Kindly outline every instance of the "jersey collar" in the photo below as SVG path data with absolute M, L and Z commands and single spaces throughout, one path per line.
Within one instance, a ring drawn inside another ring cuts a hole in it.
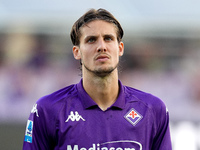
M 82 83 L 82 78 L 78 84 L 77 83 L 77 87 L 79 94 L 80 98 L 82 102 L 83 107 L 86 109 L 93 108 L 91 107 L 97 106 L 97 105 L 87 93 L 84 89 Z M 112 108 L 116 108 L 123 109 L 125 106 L 125 99 L 124 88 L 120 80 L 118 81 L 119 85 L 119 93 L 118 97 L 116 101 L 111 107 Z

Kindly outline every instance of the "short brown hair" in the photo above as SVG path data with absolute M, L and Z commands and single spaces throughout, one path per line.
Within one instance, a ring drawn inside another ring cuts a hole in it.
M 118 21 L 111 13 L 104 9 L 100 9 L 96 10 L 95 9 L 91 9 L 88 11 L 76 21 L 72 27 L 70 35 L 71 36 L 71 40 L 74 46 L 75 45 L 79 45 L 80 43 L 80 36 L 81 38 L 80 28 L 90 22 L 96 20 L 103 20 L 107 22 L 112 23 L 117 26 L 117 40 L 120 42 L 122 38 L 124 33 L 122 28 L 119 22 Z

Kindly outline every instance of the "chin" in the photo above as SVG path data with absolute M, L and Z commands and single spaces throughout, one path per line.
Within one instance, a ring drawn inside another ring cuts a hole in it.
M 117 65 L 118 66 L 117 64 L 114 68 L 113 66 L 107 67 L 102 67 L 104 66 L 94 69 L 92 69 L 83 64 L 85 69 L 90 72 L 98 76 L 102 77 L 106 76 L 110 74 L 116 69 L 117 69 Z
M 117 67 L 110 67 L 105 69 L 101 68 L 93 71 L 93 72 L 95 75 L 103 77 L 111 74 Z

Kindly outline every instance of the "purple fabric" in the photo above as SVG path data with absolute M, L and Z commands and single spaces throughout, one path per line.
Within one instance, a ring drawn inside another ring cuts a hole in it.
M 135 89 L 130 87 L 123 86 L 119 80 L 120 91 L 119 95 L 115 103 L 105 111 L 102 111 L 83 89 L 81 80 L 78 84 L 72 85 L 39 99 L 32 109 L 28 120 L 27 125 L 23 147 L 23 150 L 172 150 L 169 127 L 169 117 L 164 103 L 156 97 L 152 95 Z

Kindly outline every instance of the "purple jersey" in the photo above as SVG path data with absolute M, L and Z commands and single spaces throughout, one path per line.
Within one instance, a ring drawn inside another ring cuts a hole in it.
M 23 146 L 23 150 L 170 150 L 172 149 L 170 136 L 168 111 L 166 111 L 166 107 L 161 100 L 147 93 L 122 85 L 120 81 L 119 82 L 120 91 L 117 99 L 115 103 L 105 111 L 102 111 L 86 92 L 83 88 L 81 80 L 78 84 L 72 85 L 39 99 L 31 111 L 27 124 Z

